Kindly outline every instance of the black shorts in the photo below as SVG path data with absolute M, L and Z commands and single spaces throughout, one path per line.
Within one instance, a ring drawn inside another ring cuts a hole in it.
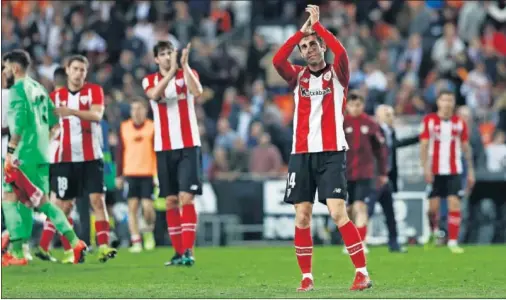
M 356 201 L 368 202 L 368 198 L 372 191 L 373 185 L 373 179 L 360 179 L 358 180 L 352 180 L 348 181 L 348 196 L 347 203 L 351 205 Z
M 57 198 L 63 200 L 72 200 L 78 197 L 82 197 L 94 193 L 105 193 L 106 189 L 104 183 L 104 164 L 102 160 L 92 160 L 94 161 L 76 162 L 70 162 L 51 164 L 50 169 L 50 179 L 51 191 L 55 193 Z
M 154 188 L 153 177 L 126 177 L 125 180 L 127 184 L 127 199 L 133 198 L 144 199 L 153 199 L 153 194 Z
M 450 196 L 457 196 L 461 197 L 463 195 L 462 184 L 462 180 L 460 175 L 435 175 L 434 180 L 430 188 L 429 195 L 429 199 L 437 197 L 444 198 Z
M 105 200 L 106 206 L 113 206 L 116 202 L 116 198 L 117 192 L 116 190 L 112 190 L 112 191 L 107 190 L 105 194 Z
M 340 152 L 325 152 L 315 153 L 293 154 L 290 157 L 288 167 L 288 174 L 286 191 L 284 200 L 286 203 L 295 204 L 305 202 L 309 202 L 314 203 L 315 194 L 318 190 L 318 201 L 326 205 L 326 200 L 330 198 L 342 199 L 346 199 L 347 192 L 346 171 L 346 153 L 342 151 Z
M 156 152 L 158 177 L 160 191 L 159 196 L 164 197 L 178 195 L 179 192 L 187 192 L 196 195 L 202 195 L 202 159 L 200 147 L 194 147 L 190 148 Z

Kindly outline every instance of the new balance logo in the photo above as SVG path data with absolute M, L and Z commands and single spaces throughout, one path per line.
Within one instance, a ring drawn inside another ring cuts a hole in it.
M 333 193 L 337 194 L 341 193 L 342 189 L 341 191 L 341 188 L 335 188 L 333 191 Z
M 198 185 L 192 185 L 190 188 L 190 190 L 194 191 L 198 190 Z

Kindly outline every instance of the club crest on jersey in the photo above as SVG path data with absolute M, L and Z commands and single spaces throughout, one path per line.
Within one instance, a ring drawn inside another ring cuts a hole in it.
M 81 96 L 80 98 L 80 102 L 83 104 L 87 104 L 89 100 L 89 96 Z
M 179 93 L 177 98 L 179 99 L 177 100 L 182 100 L 186 99 L 186 94 L 184 93 Z
M 362 125 L 360 128 L 360 129 L 363 134 L 367 134 L 369 131 L 369 130 L 368 126 Z
M 353 132 L 353 128 L 351 127 L 346 127 L 345 130 L 346 133 L 352 133 Z
M 329 81 L 330 80 L 332 76 L 331 71 L 328 71 L 323 77 L 323 78 L 325 81 Z
M 310 82 L 309 81 L 309 79 L 305 77 L 301 79 L 301 82 L 306 83 Z
M 177 79 L 176 81 L 176 85 L 180 87 L 184 86 L 184 79 Z
M 323 96 L 332 92 L 330 88 L 322 89 L 310 89 L 312 90 L 306 89 L 301 87 L 301 93 L 303 97 L 304 97 Z

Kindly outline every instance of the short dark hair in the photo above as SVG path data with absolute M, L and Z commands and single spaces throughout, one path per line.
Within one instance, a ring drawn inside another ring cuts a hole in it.
M 153 48 L 154 57 L 157 57 L 159 53 L 163 51 L 164 50 L 174 50 L 174 45 L 169 41 L 158 41 Z
M 323 40 L 316 32 L 312 32 L 308 34 L 306 34 L 305 33 L 304 38 L 311 36 L 315 36 L 317 41 L 318 41 L 321 46 L 323 44 Z M 301 49 L 298 43 L 297 46 L 300 52 Z
M 58 78 L 62 78 L 66 77 L 66 73 L 65 68 L 60 66 L 56 68 L 53 74 L 54 79 Z
M 75 61 L 77 61 L 85 64 L 87 68 L 89 66 L 89 62 L 87 58 L 85 56 L 76 54 L 76 55 L 69 56 L 66 60 L 66 66 L 68 67 Z
M 453 91 L 447 90 L 441 90 L 438 94 L 436 99 L 438 99 L 442 96 L 446 95 L 455 96 L 455 93 Z
M 27 70 L 31 63 L 31 59 L 29 53 L 24 50 L 20 49 L 16 49 L 12 51 L 5 54 L 2 58 L 2 62 L 7 62 L 16 63 L 20 65 L 23 69 L 23 70 Z
M 53 74 L 53 79 L 55 87 L 56 86 L 64 86 L 67 79 L 67 75 L 65 69 L 65 68 L 60 66 L 56 68 Z
M 139 103 L 146 108 L 148 108 L 147 103 L 147 102 L 144 98 L 140 97 L 136 97 L 132 99 L 131 104 L 138 103 Z
M 354 101 L 359 101 L 363 103 L 365 102 L 365 100 L 364 98 L 359 92 L 355 91 L 350 91 L 347 97 L 347 101 L 351 102 Z

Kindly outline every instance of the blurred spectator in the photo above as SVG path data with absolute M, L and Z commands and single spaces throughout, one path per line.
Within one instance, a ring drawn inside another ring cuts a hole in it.
M 15 32 L 15 24 L 13 20 L 9 18 L 3 18 L 2 21 L 1 29 L 2 35 L 2 40 L 1 47 L 2 53 L 5 53 L 21 47 L 21 42 L 19 37 Z
M 258 79 L 253 82 L 252 93 L 251 99 L 252 113 L 253 117 L 257 117 L 260 113 L 264 105 L 265 100 L 267 95 L 266 92 L 265 88 L 264 83 L 262 80 Z
M 133 52 L 129 50 L 123 50 L 120 55 L 119 62 L 114 67 L 112 71 L 112 83 L 115 87 L 123 84 L 123 78 L 125 74 L 133 74 L 134 70 L 136 67 L 135 57 Z
M 502 172 L 502 173 L 506 172 L 506 134 L 498 129 L 494 134 L 494 137 L 492 143 L 488 145 L 486 149 L 487 159 L 487 169 L 491 172 Z
M 239 137 L 236 137 L 233 147 L 230 152 L 229 159 L 229 165 L 230 171 L 236 173 L 236 174 L 247 173 L 248 171 L 249 154 L 245 143 L 243 139 Z
M 218 134 L 215 141 L 214 145 L 215 149 L 217 147 L 222 148 L 226 150 L 230 150 L 233 146 L 233 144 L 237 136 L 237 135 L 230 127 L 229 121 L 225 118 L 221 118 L 218 120 L 218 124 L 217 126 L 218 130 Z
M 487 75 L 485 66 L 483 62 L 478 62 L 475 69 L 471 71 L 468 75 L 466 80 L 461 87 L 461 92 L 466 98 L 466 105 L 478 113 L 483 113 L 489 108 L 491 99 L 491 83 Z
M 259 144 L 261 135 L 263 134 L 263 126 L 261 122 L 260 121 L 256 121 L 252 123 L 250 130 L 250 134 L 247 143 L 247 147 L 250 149 L 255 147 Z
M 278 149 L 271 144 L 270 134 L 264 132 L 261 136 L 259 145 L 255 147 L 252 151 L 251 156 L 249 163 L 249 168 L 250 172 L 257 175 L 266 176 L 276 176 L 280 175 L 281 168 L 282 164 L 282 160 L 281 155 Z
M 365 80 L 365 73 L 361 70 L 359 65 L 358 64 L 357 60 L 353 59 L 349 60 L 350 76 L 349 88 L 352 89 L 358 89 L 362 84 Z
M 384 73 L 379 69 L 377 64 L 375 63 L 369 62 L 371 63 L 366 63 L 365 67 L 364 67 L 366 75 L 365 80 L 365 84 L 368 90 L 370 91 L 372 90 L 382 92 L 386 91 L 387 85 L 387 79 Z
M 481 135 L 479 128 L 476 123 L 470 108 L 466 106 L 462 106 L 457 109 L 458 116 L 462 118 L 466 123 L 468 130 L 470 143 L 473 150 L 473 158 L 474 164 L 477 168 L 481 168 L 485 163 L 485 152 L 483 143 Z
M 421 38 L 419 34 L 414 34 L 409 37 L 407 49 L 404 51 L 399 59 L 398 66 L 398 70 L 401 72 L 406 72 L 410 64 L 410 66 L 412 71 L 418 74 L 420 67 L 422 61 L 423 51 L 421 43 Z
M 476 37 L 480 36 L 480 28 L 484 21 L 486 16 L 485 6 L 485 2 L 479 1 L 465 1 L 465 3 L 461 9 L 459 13 L 458 24 L 458 34 L 464 42 L 469 42 Z
M 129 25 L 126 29 L 126 36 L 122 43 L 122 49 L 131 51 L 135 56 L 138 59 L 143 57 L 146 53 L 148 49 L 147 49 L 145 44 L 142 39 L 136 36 L 135 35 L 134 27 L 130 26 Z M 151 51 L 151 49 L 148 50 Z
M 248 48 L 247 68 L 248 72 L 246 75 L 249 82 L 252 82 L 260 77 L 263 78 L 265 77 L 263 73 L 262 69 L 265 69 L 265 63 L 263 68 L 258 62 L 262 60 L 262 59 L 267 53 L 272 51 L 267 44 L 264 37 L 258 33 L 254 33 L 253 38 Z M 269 84 L 271 78 L 267 78 L 267 83 Z M 271 52 L 271 56 L 274 54 Z
M 274 55 L 277 51 L 281 45 L 272 45 L 266 54 L 261 58 L 260 62 L 260 66 L 265 74 L 265 78 L 266 82 L 268 88 L 271 93 L 282 94 L 287 93 L 289 89 L 288 84 L 278 73 L 274 67 L 272 63 L 272 59 Z
M 365 47 L 366 53 L 366 58 L 368 61 L 373 60 L 376 56 L 379 46 L 379 44 L 376 39 L 371 36 L 371 31 L 368 25 L 366 24 L 361 24 L 359 28 L 358 39 L 359 39 L 359 43 L 364 47 Z
M 197 29 L 196 28 L 193 20 L 188 11 L 188 6 L 185 2 L 181 1 L 175 1 L 174 6 L 176 13 L 175 19 L 172 24 L 173 24 L 173 29 L 175 34 L 178 38 L 179 42 L 183 45 L 183 47 L 191 41 L 191 37 L 195 35 Z
M 476 37 L 471 40 L 469 47 L 467 49 L 467 55 L 470 59 L 473 64 L 477 64 L 478 62 L 482 61 L 483 57 L 481 41 Z
M 225 179 L 230 178 L 229 171 L 230 171 L 228 159 L 227 154 L 227 150 L 223 148 L 219 147 L 216 147 L 213 154 L 214 158 L 214 161 L 209 171 L 209 179 Z
M 450 23 L 446 23 L 444 29 L 444 33 L 442 37 L 437 40 L 432 50 L 432 58 L 440 74 L 445 76 L 449 74 L 453 69 L 454 71 L 456 65 L 455 58 L 458 54 L 464 51 L 465 47 L 464 43 L 462 41 L 456 34 L 454 25 Z
M 498 118 L 497 125 L 497 129 L 501 130 L 502 132 L 506 132 L 506 93 L 503 93 L 497 101 L 496 100 L 495 106 L 495 110 L 497 113 L 497 120 Z
M 58 64 L 53 62 L 53 60 L 50 55 L 45 55 L 42 60 L 42 64 L 38 66 L 37 71 L 41 78 L 50 82 L 52 82 L 53 78 L 54 72 L 59 65 Z

